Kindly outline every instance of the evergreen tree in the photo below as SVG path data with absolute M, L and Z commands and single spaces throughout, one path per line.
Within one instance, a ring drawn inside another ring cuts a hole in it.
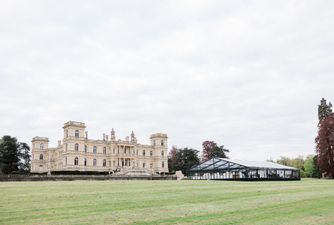
M 29 173 L 30 171 L 31 160 L 30 159 L 30 147 L 25 143 L 19 143 L 18 151 L 19 151 L 21 161 L 20 162 L 19 166 L 19 170 L 24 173 Z
M 181 170 L 183 174 L 187 174 L 190 168 L 194 166 L 199 164 L 200 162 L 198 155 L 199 150 L 186 148 L 180 149 L 175 148 L 177 147 L 173 147 L 170 153 L 169 161 L 170 171 L 176 171 Z
M 24 173 L 28 173 L 30 169 L 30 150 L 29 146 L 25 143 L 19 143 L 15 137 L 7 136 L 3 136 L 0 140 L 0 169 L 1 173 L 6 174 L 21 172 Z
M 0 140 L 0 161 L 2 173 L 7 174 L 15 172 L 18 172 L 18 167 L 20 163 L 19 153 L 18 148 L 19 145 L 16 138 L 15 137 L 7 136 L 3 136 Z

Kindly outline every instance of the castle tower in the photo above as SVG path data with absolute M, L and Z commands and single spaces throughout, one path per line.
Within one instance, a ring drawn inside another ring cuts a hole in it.
M 62 168 L 65 169 L 70 167 L 74 165 L 74 162 L 78 152 L 83 152 L 85 148 L 85 142 L 88 135 L 85 131 L 86 126 L 85 125 L 85 124 L 81 122 L 70 121 L 65 123 L 63 127 L 64 131 L 63 150 L 63 155 Z M 83 160 L 82 162 L 79 162 L 79 164 L 83 164 Z
M 43 173 L 48 171 L 48 153 L 47 148 L 48 150 L 49 139 L 46 137 L 39 137 L 37 136 L 32 139 L 32 157 L 31 168 L 31 172 L 36 173 Z
M 77 138 L 84 139 L 86 135 L 89 136 L 87 135 L 89 134 L 85 134 L 85 127 L 86 129 L 85 123 L 72 121 L 68 121 L 70 122 L 65 123 L 63 127 L 64 131 L 64 140 L 68 138 Z
M 151 144 L 154 148 L 154 155 L 156 160 L 154 162 L 154 166 L 157 172 L 162 173 L 168 172 L 168 165 L 167 150 L 168 152 L 167 140 L 168 138 L 166 134 L 160 133 L 155 133 L 150 136 Z

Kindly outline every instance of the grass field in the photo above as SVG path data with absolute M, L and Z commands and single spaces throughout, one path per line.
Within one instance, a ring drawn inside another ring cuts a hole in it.
M 311 224 L 334 224 L 334 180 L 316 180 L 308 179 L 300 181 L 278 182 L 238 182 L 216 181 L 68 181 L 34 182 L 0 182 L 0 224 L 151 224 L 294 224 L 298 225 Z

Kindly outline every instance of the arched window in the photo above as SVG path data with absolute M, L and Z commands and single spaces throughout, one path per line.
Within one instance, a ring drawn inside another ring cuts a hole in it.
M 44 149 L 44 144 L 42 142 L 40 145 L 40 149 Z
M 161 146 L 164 146 L 164 142 L 165 141 L 161 140 Z
M 143 152 L 143 156 L 145 156 L 145 150 L 143 150 L 142 154 Z
M 78 165 L 78 157 L 75 157 L 74 161 L 74 165 Z
M 93 159 L 93 166 L 96 166 L 97 164 L 97 163 L 96 159 Z
M 84 148 L 85 153 L 87 153 L 87 145 L 85 145 Z
M 79 149 L 79 144 L 77 142 L 75 145 L 75 151 L 78 151 Z
M 162 162 L 162 168 L 164 168 L 164 162 Z
M 104 159 L 103 162 L 103 167 L 106 167 L 106 159 Z
M 164 151 L 161 151 L 161 156 L 164 156 Z
M 79 135 L 79 130 L 75 130 L 75 137 L 77 137 L 78 139 Z
M 93 153 L 96 154 L 97 152 L 97 147 L 95 145 L 93 148 Z
M 150 151 L 150 156 L 153 156 L 153 151 Z
M 43 160 L 43 154 L 40 154 L 39 159 L 42 160 Z
M 87 166 L 87 160 L 88 159 L 84 158 L 84 166 Z
M 146 164 L 147 163 L 143 163 L 143 168 L 145 168 Z
M 103 154 L 106 154 L 106 147 L 103 147 Z

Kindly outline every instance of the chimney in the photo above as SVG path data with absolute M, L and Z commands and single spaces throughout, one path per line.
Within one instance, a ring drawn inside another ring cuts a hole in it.
M 85 139 L 88 139 L 88 131 L 86 131 L 85 134 Z

